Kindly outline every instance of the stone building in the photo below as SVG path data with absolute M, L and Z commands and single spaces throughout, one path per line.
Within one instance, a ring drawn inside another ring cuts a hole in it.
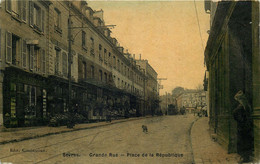
M 185 107 L 187 111 L 188 112 L 190 113 L 197 109 L 199 111 L 202 107 L 206 106 L 206 93 L 205 91 L 197 90 L 185 90 L 185 91 L 176 97 L 176 104 L 179 111 L 182 107 Z
M 259 1 L 219 1 L 217 2 L 205 1 L 205 11 L 211 15 L 211 22 L 210 33 L 205 52 L 205 59 L 209 76 L 208 80 L 210 129 L 213 133 L 217 134 L 217 139 L 219 143 L 231 153 L 233 152 L 237 152 L 238 136 L 237 122 L 234 119 L 232 113 L 238 104 L 238 102 L 234 100 L 234 96 L 240 89 L 244 92 L 252 109 L 251 115 L 254 122 L 254 135 L 253 158 L 258 163 L 260 159 L 259 124 L 259 53 Z
M 44 124 L 49 117 L 59 113 L 67 113 L 69 103 L 76 112 L 85 114 L 88 119 L 105 119 L 108 110 L 116 110 L 119 115 L 126 116 L 130 109 L 134 109 L 139 116 L 145 114 L 144 104 L 148 103 L 145 94 L 150 95 L 150 91 L 156 95 L 157 89 L 154 81 L 150 86 L 146 85 L 146 81 L 148 74 L 137 63 L 133 55 L 125 52 L 123 47 L 118 43 L 116 38 L 112 38 L 110 29 L 105 23 L 103 19 L 103 10 L 95 11 L 89 7 L 86 1 L 15 1 L 7 0 L 1 2 L 0 13 L 0 66 L 1 72 L 0 77 L 0 125 L 4 124 L 10 126 L 24 126 Z M 72 40 L 71 61 L 71 90 L 69 95 L 69 42 L 69 38 Z M 71 17 L 71 36 L 68 37 L 68 21 L 70 15 Z M 153 70 L 150 65 L 149 69 Z
M 34 2 L 24 1 L 3 1 L 0 8 L 0 32 L 1 36 L 0 49 L 0 54 L 1 62 L 0 66 L 1 72 L 0 77 L 0 104 L 1 126 L 5 120 L 8 125 L 19 125 L 23 126 L 28 123 L 28 120 L 35 120 L 39 118 L 42 118 L 47 115 L 47 80 L 48 72 L 46 67 L 47 63 L 48 49 L 48 27 L 47 18 L 49 2 L 41 1 Z
M 157 73 L 149 63 L 148 60 L 144 60 L 140 58 L 139 60 L 136 60 L 136 62 L 140 67 L 140 68 L 144 70 L 145 78 L 143 82 L 144 90 L 145 88 L 144 95 L 145 93 L 144 98 L 146 103 L 145 106 L 146 113 L 154 115 L 159 109 L 159 102 L 158 85 L 157 78 L 158 74 Z

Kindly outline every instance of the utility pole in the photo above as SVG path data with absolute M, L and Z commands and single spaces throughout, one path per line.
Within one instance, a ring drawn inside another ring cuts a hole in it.
M 71 72 L 72 56 L 72 34 L 71 29 L 72 31 L 71 18 L 71 2 L 69 2 L 69 10 L 68 27 L 68 105 L 67 103 L 68 107 L 68 111 L 71 115 L 73 113 L 72 109 L 71 98 L 71 92 L 72 88 L 71 81 Z M 72 128 L 74 126 L 74 122 L 73 124 L 71 120 L 67 126 L 68 128 Z M 74 117 L 74 116 L 75 115 L 71 116 Z M 72 125 L 69 125 L 70 124 Z
M 168 93 L 166 91 L 165 95 L 166 93 L 166 107 L 167 115 L 169 115 L 168 110 L 168 96 L 167 95 Z

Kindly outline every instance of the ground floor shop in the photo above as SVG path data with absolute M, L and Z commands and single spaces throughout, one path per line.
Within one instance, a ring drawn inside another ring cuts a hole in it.
M 46 79 L 42 76 L 35 74 L 31 74 L 27 72 L 14 68 L 9 67 L 5 69 L 3 80 L 3 88 L 2 92 L 3 98 L 3 122 L 6 127 L 30 126 L 35 125 L 44 124 L 45 120 L 48 116 L 47 105 L 47 90 Z
M 3 74 L 2 89 L 1 96 L 3 96 L 2 114 L 3 124 L 6 127 L 19 127 L 30 126 L 47 125 L 52 118 L 57 116 L 57 118 L 64 117 L 70 113 L 76 114 L 82 121 L 94 121 L 107 119 L 108 115 L 113 116 L 116 118 L 141 116 L 145 115 L 144 104 L 145 104 L 143 100 L 127 92 L 121 90 L 113 86 L 110 86 L 98 83 L 88 82 L 87 81 L 78 83 L 72 82 L 71 86 L 70 99 L 71 111 L 69 111 L 69 99 L 68 80 L 55 76 L 46 77 L 28 72 L 15 68 L 7 68 Z

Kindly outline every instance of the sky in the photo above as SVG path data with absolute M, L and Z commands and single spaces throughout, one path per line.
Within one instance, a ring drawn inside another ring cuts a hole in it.
M 195 1 L 197 10 L 195 10 L 195 6 L 194 1 L 145 1 L 89 1 L 88 4 L 94 10 L 102 9 L 104 12 L 104 20 L 106 25 L 116 25 L 112 30 L 112 37 L 116 37 L 120 44 L 137 58 L 139 58 L 139 54 L 142 54 L 142 59 L 147 59 L 149 63 L 155 70 L 158 74 L 158 78 L 167 78 L 167 80 L 162 81 L 163 89 L 160 90 L 160 95 L 170 92 L 176 87 L 179 86 L 189 89 L 194 89 L 203 84 L 203 80 L 205 72 L 204 59 L 204 50 L 208 37 L 207 31 L 209 30 L 209 14 L 206 14 L 204 8 L 204 1 Z M 199 27 L 196 15 L 196 11 L 197 11 L 200 26 Z

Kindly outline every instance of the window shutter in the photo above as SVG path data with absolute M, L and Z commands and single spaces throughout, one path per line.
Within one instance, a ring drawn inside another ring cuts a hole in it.
M 22 63 L 23 67 L 26 67 L 26 61 L 27 49 L 27 45 L 25 40 L 22 40 Z
M 10 0 L 6 0 L 6 11 L 11 12 L 12 12 L 11 3 L 13 2 Z
M 64 51 L 62 54 L 62 67 L 63 75 L 66 76 L 67 74 L 67 64 L 68 62 L 67 55 Z
M 25 21 L 26 21 L 26 1 L 24 0 L 22 2 L 22 20 Z
M 40 72 L 41 71 L 41 67 L 42 55 L 42 50 L 38 50 L 37 53 L 38 51 L 36 61 L 37 68 L 37 71 Z
M 42 11 L 42 32 L 44 32 L 45 20 L 45 13 L 43 9 Z
M 45 51 L 43 48 L 42 52 L 42 56 L 41 54 L 42 58 L 42 72 L 45 73 L 46 71 L 46 58 Z
M 6 61 L 7 63 L 11 63 L 12 59 L 12 34 L 10 32 L 6 32 Z
M 2 50 L 2 47 L 1 42 L 2 44 L 1 39 L 2 41 L 1 32 L 1 28 L 0 31 L 0 60 L 1 58 L 2 52 L 1 54 Z
M 29 18 L 30 24 L 30 26 L 33 26 L 34 24 L 33 15 L 34 17 L 33 13 L 34 15 L 33 10 L 34 12 L 34 5 L 32 1 L 30 1 L 29 4 L 30 7 L 29 8 L 30 12 L 29 10 L 29 16 L 30 20 Z
M 18 6 L 17 5 L 18 9 L 18 17 L 21 18 L 22 18 L 23 2 L 22 1 L 18 1 L 18 3 L 16 2 Z M 25 0 L 23 0 L 23 1 L 24 1 Z
M 29 58 L 30 62 L 30 70 L 33 70 L 34 66 L 34 46 L 32 45 L 30 45 L 30 54 L 29 52 L 30 60 Z

